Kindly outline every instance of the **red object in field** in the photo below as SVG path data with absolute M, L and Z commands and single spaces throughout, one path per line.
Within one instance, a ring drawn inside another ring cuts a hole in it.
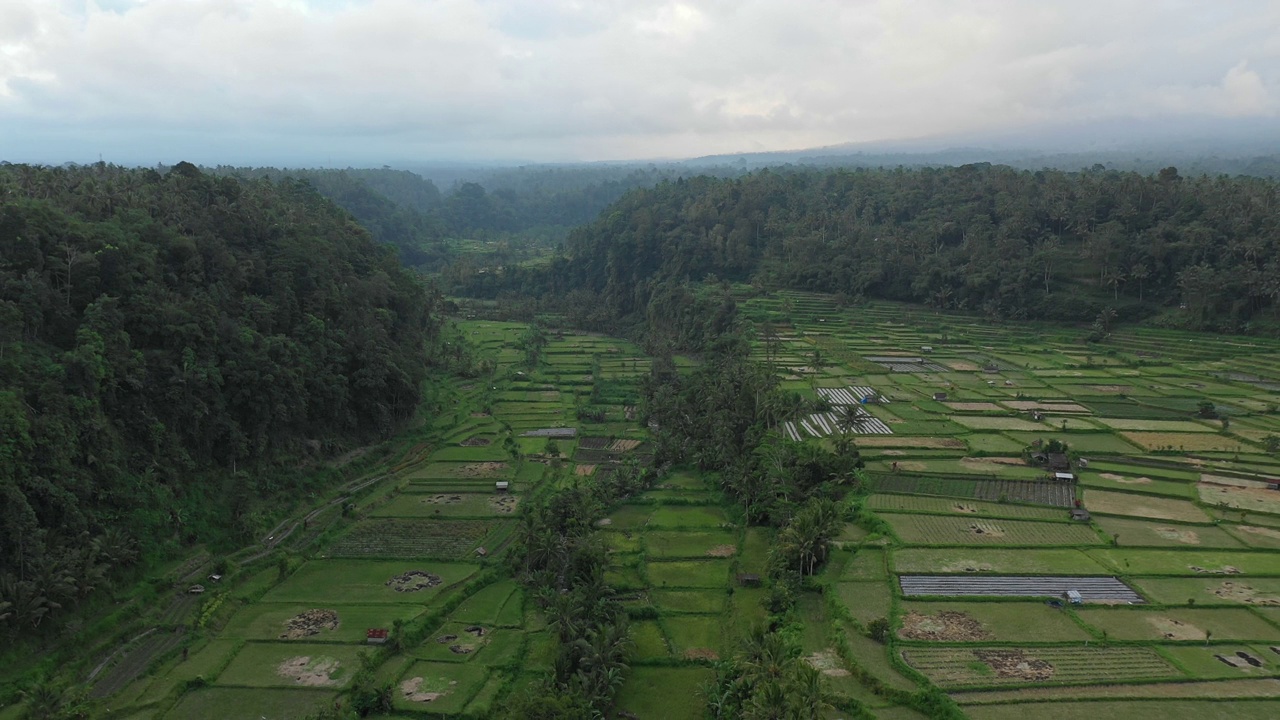
M 372 629 L 368 629 L 366 635 L 367 639 L 386 639 L 388 635 L 388 630 L 377 628 Z
M 1081 500 L 1077 499 L 1075 501 L 1075 507 L 1080 509 L 1081 505 Z

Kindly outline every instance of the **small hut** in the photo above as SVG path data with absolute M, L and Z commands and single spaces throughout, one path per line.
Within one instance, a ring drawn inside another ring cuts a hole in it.
M 1091 518 L 1090 513 L 1086 510 L 1082 508 L 1072 509 L 1070 514 L 1073 521 L 1084 522 L 1089 522 Z
M 496 481 L 495 484 L 495 492 L 500 493 L 505 493 L 509 492 L 509 481 Z
M 371 628 L 366 630 L 366 640 L 367 644 L 381 645 L 386 643 L 388 638 L 388 630 L 384 628 Z
M 752 573 L 739 573 L 736 578 L 739 585 L 743 587 L 760 587 L 762 583 L 760 575 Z

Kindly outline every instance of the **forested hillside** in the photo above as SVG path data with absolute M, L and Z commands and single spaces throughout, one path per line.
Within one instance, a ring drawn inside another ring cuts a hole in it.
M 1199 329 L 1273 332 L 1280 306 L 1280 184 L 1256 178 L 1183 178 L 1172 167 L 1150 176 L 1101 170 L 1077 173 L 1020 171 L 1000 166 L 972 165 L 944 169 L 777 172 L 766 170 L 736 179 L 692 178 L 631 192 L 589 225 L 570 235 L 566 254 L 545 271 L 520 269 L 449 279 L 462 291 L 484 297 L 512 291 L 550 298 L 568 296 L 618 317 L 644 312 L 663 280 L 702 280 L 708 276 L 778 287 L 841 293 L 848 298 L 884 298 L 980 312 L 994 318 L 1034 318 L 1089 322 L 1111 309 L 1123 319 L 1157 318 L 1161 323 Z
M 271 466 L 334 452 L 389 435 L 416 410 L 430 344 L 438 332 L 437 301 L 349 216 L 302 183 L 213 177 L 184 162 L 166 174 L 101 165 L 74 169 L 12 166 L 0 167 L 0 621 L 32 628 L 91 592 L 111 570 L 170 542 L 241 539 L 254 530 L 260 502 L 278 492 Z

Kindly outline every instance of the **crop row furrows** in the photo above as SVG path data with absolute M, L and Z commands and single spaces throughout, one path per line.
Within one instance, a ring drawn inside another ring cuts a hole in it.
M 104 672 L 90 690 L 90 697 L 97 699 L 104 698 L 121 690 L 144 672 L 155 658 L 177 646 L 183 640 L 183 632 L 162 632 L 151 635 L 130 650 L 126 652 L 119 662 Z

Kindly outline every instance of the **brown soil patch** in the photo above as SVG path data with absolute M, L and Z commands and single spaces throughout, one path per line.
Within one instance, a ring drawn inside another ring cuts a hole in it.
M 888 456 L 902 456 L 907 454 L 906 451 L 900 450 L 884 450 L 881 454 Z
M 394 576 L 384 584 L 398 592 L 414 592 L 439 585 L 443 582 L 440 576 L 420 570 L 411 570 Z
M 589 476 L 594 473 L 598 466 L 594 464 L 578 464 L 575 469 L 575 475 L 580 476 Z
M 490 413 L 480 412 L 474 412 L 470 413 L 470 417 L 477 418 L 490 417 Z
M 1246 487 L 1205 483 L 1198 483 L 1198 490 L 1201 498 L 1206 504 L 1217 505 L 1224 503 L 1230 507 L 1247 510 L 1257 510 L 1265 512 L 1280 512 L 1280 492 L 1257 486 Z
M 1188 565 L 1189 569 L 1196 573 L 1201 574 L 1231 575 L 1240 574 L 1240 570 L 1234 566 L 1226 565 L 1220 568 L 1205 568 L 1193 565 Z
M 1055 672 L 1054 666 L 1048 662 L 1036 658 L 1020 650 L 989 650 L 974 650 L 975 656 L 992 668 L 999 677 L 1016 678 L 1031 681 L 1043 681 L 1052 678 Z
M 509 466 L 504 462 L 481 462 L 462 465 L 458 470 L 458 477 L 484 477 L 499 474 L 506 470 Z
M 1238 531 L 1271 538 L 1280 539 L 1280 530 L 1270 528 L 1246 525 L 1239 525 L 1234 528 Z
M 332 658 L 319 657 L 314 660 L 309 656 L 298 656 L 284 661 L 277 668 L 277 674 L 300 685 L 315 687 L 329 686 L 337 684 L 330 676 L 339 667 L 339 661 Z
M 975 458 L 967 457 L 961 459 L 961 463 L 976 466 L 986 464 L 1008 465 L 1015 466 L 1025 466 L 1026 462 L 1022 458 L 1012 457 L 993 457 Z
M 976 364 L 970 361 L 956 360 L 949 360 L 940 362 L 953 370 L 965 372 L 976 372 L 981 368 Z
M 642 441 L 630 439 L 620 439 L 613 442 L 608 449 L 613 452 L 626 452 L 636 449 L 641 443 Z
M 496 495 L 489 497 L 488 502 L 491 509 L 497 513 L 502 514 L 509 514 L 514 513 L 517 508 L 519 501 L 517 497 L 512 495 Z
M 1164 539 L 1171 540 L 1186 544 L 1199 545 L 1200 541 L 1198 535 L 1195 531 L 1165 526 L 1154 528 L 1155 533 Z
M 421 502 L 425 504 L 440 505 L 459 504 L 463 499 L 461 495 L 451 494 L 439 494 L 431 496 L 424 497 Z
M 339 625 L 339 616 L 335 610 L 313 609 L 302 613 L 286 621 L 286 630 L 277 637 L 281 639 L 297 639 L 317 635 L 324 631 L 336 630 Z
M 717 661 L 720 659 L 718 653 L 708 648 L 692 648 L 687 650 L 683 653 L 683 657 L 688 660 L 696 660 Z
M 968 527 L 968 531 L 972 534 L 987 537 L 1004 537 L 1005 533 L 1002 528 L 989 522 L 973 522 Z
M 1141 477 L 1133 478 L 1111 473 L 1100 473 L 1101 478 L 1124 484 L 1149 484 L 1153 482 L 1152 478 L 1146 477 Z
M 731 545 L 719 545 L 709 549 L 706 553 L 707 556 L 721 558 L 733 556 L 736 552 L 735 546 Z
M 924 615 L 913 611 L 908 613 L 904 618 L 900 636 L 907 639 L 958 642 L 986 640 L 992 638 L 979 621 L 965 613 L 953 611 L 942 611 L 935 615 Z
M 1122 385 L 1090 385 L 1089 388 L 1101 393 L 1127 393 L 1132 390 L 1132 386 Z
M 490 445 L 493 441 L 488 438 L 474 436 L 461 442 L 460 445 L 467 447 L 477 447 Z
M 960 560 L 944 566 L 940 569 L 944 572 L 954 573 L 963 572 L 988 572 L 994 570 L 994 566 L 989 563 L 984 563 L 971 560 Z
M 851 673 L 844 668 L 835 650 L 829 648 L 804 657 L 805 662 L 824 675 L 830 677 L 848 677 Z
M 1280 605 L 1280 596 L 1272 595 L 1263 595 L 1257 590 L 1248 584 L 1234 581 L 1225 581 L 1217 588 L 1206 588 L 1206 590 L 1218 598 L 1232 600 L 1246 604 L 1273 606 Z
M 898 463 L 899 469 L 909 471 L 923 471 L 927 470 L 927 466 L 925 463 L 916 461 L 906 461 Z
M 431 702 L 447 694 L 446 692 L 424 692 L 420 690 L 424 679 L 421 677 L 415 677 L 404 681 L 399 685 L 403 696 L 407 700 L 413 702 Z M 451 681 L 450 686 L 456 685 L 456 681 Z
M 1190 624 L 1164 616 L 1150 616 L 1145 619 L 1159 631 L 1165 640 L 1203 640 L 1205 636 L 1204 631 Z

